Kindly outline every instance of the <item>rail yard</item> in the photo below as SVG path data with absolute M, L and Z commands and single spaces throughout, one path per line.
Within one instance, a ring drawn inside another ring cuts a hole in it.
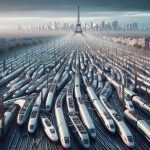
M 24 50 L 17 52 L 17 57 L 12 55 L 0 61 L 0 79 L 1 105 L 0 128 L 0 150 L 18 150 L 39 149 L 51 150 L 70 149 L 75 150 L 79 149 L 102 150 L 126 150 L 130 149 L 141 150 L 146 150 L 150 149 L 150 56 L 144 54 L 144 50 L 132 49 L 125 45 L 117 44 L 99 37 L 93 34 L 71 34 L 65 35 L 64 32 L 62 36 L 58 36 L 40 44 L 31 46 Z

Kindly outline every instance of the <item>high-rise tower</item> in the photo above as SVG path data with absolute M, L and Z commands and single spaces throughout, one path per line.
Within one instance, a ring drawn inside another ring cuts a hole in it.
M 82 31 L 80 19 L 80 8 L 78 4 L 78 11 L 77 22 L 76 26 L 75 33 L 79 33 L 82 34 L 83 32 Z

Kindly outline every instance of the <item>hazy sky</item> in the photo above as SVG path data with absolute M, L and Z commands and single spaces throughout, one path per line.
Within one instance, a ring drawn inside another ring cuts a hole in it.
M 78 4 L 77 0 L 0 0 L 0 24 L 3 25 L 10 24 L 8 23 L 14 24 L 18 23 L 27 24 L 30 22 L 34 23 L 38 23 L 42 21 L 40 20 L 46 21 L 53 17 L 53 19 L 60 20 L 74 20 L 74 16 L 76 16 L 77 2 Z M 87 18 L 90 20 L 102 19 L 109 20 L 113 20 L 118 19 L 122 21 L 122 22 L 135 21 L 147 24 L 150 24 L 150 0 L 80 0 L 79 2 L 81 9 L 81 14 L 83 21 Z

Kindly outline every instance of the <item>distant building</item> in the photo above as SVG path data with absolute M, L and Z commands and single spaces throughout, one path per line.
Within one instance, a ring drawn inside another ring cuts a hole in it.
M 149 43 L 150 39 L 148 38 L 139 38 L 138 41 L 138 45 L 144 48 L 145 47 L 149 47 Z
M 112 24 L 112 29 L 114 30 L 118 30 L 118 21 L 113 21 Z
M 131 26 L 131 30 L 137 30 L 138 28 L 138 24 L 136 23 L 132 23 Z

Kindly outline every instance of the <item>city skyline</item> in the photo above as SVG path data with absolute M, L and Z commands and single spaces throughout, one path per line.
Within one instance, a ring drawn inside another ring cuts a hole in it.
M 30 1 L 29 0 L 23 1 L 12 0 L 10 1 L 5 1 L 7 2 L 1 1 L 0 4 L 0 26 L 16 26 L 19 24 L 24 25 L 33 24 L 38 24 L 41 22 L 45 23 L 49 21 L 55 21 L 68 22 L 75 23 L 76 21 L 76 17 L 77 5 L 79 2 L 81 9 L 81 22 L 87 22 L 104 20 L 110 22 L 108 21 L 118 20 L 123 24 L 131 22 L 136 22 L 141 26 L 150 26 L 150 19 L 149 21 L 150 13 L 150 3 L 146 0 L 136 0 L 131 2 L 130 0 L 126 0 L 125 3 L 123 0 L 117 1 L 119 0 L 95 0 L 91 1 L 87 0 L 81 0 L 77 2 L 76 0 L 72 1 L 66 0 L 61 0 L 58 4 L 58 0 L 54 1 L 49 0 L 45 0 L 41 1 L 42 0 Z

